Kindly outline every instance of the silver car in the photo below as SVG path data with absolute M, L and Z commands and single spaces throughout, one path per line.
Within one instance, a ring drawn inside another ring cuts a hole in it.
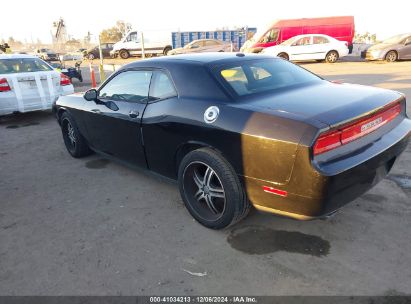
M 231 44 L 229 43 L 214 39 L 198 39 L 200 40 L 195 40 L 181 48 L 177 48 L 172 50 L 168 52 L 168 55 L 186 54 L 190 53 L 213 52 L 231 52 Z
M 367 60 L 385 60 L 388 62 L 392 62 L 396 61 L 400 59 L 411 59 L 411 33 L 406 33 L 408 34 L 403 34 L 392 37 L 370 47 L 365 53 L 363 57 Z

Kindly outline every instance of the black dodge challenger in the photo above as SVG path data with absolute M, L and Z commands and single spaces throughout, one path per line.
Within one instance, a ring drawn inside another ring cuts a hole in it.
M 220 229 L 238 221 L 246 215 L 251 206 L 261 210 L 300 219 L 311 219 L 331 214 L 372 187 L 388 173 L 397 158 L 406 147 L 411 133 L 411 121 L 406 114 L 406 100 L 402 94 L 388 90 L 357 85 L 331 83 L 293 64 L 279 58 L 262 55 L 226 54 L 185 55 L 144 60 L 131 63 L 118 70 L 97 89 L 91 89 L 83 95 L 77 94 L 60 97 L 54 108 L 68 152 L 74 157 L 86 156 L 94 151 L 113 159 L 117 159 L 137 167 L 142 167 L 178 181 L 182 198 L 188 210 L 197 221 L 209 228 Z

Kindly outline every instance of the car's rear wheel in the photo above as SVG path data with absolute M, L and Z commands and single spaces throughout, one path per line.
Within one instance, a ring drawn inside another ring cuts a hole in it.
M 88 146 L 86 141 L 79 131 L 77 126 L 72 116 L 66 112 L 62 114 L 60 119 L 63 138 L 67 150 L 73 157 L 78 158 L 83 157 L 91 154 L 92 150 Z
M 213 150 L 206 148 L 203 148 L 193 151 L 187 154 L 180 163 L 178 176 L 180 192 L 186 207 L 192 216 L 201 224 L 209 228 L 216 229 L 222 229 L 237 222 L 247 215 L 250 208 L 250 204 L 247 199 L 245 192 L 234 170 L 228 162 L 221 156 Z
M 277 55 L 277 56 L 286 60 L 289 60 L 289 58 L 288 54 L 284 53 L 281 53 Z
M 330 63 L 334 63 L 339 59 L 339 55 L 337 51 L 331 51 L 329 52 L 328 52 L 325 58 L 326 62 Z
M 397 61 L 398 57 L 398 56 L 397 52 L 393 51 L 390 51 L 386 54 L 385 59 L 388 62 L 393 62 Z
M 127 59 L 131 56 L 130 55 L 128 51 L 124 49 L 122 49 L 121 51 L 120 49 L 119 56 L 123 59 Z

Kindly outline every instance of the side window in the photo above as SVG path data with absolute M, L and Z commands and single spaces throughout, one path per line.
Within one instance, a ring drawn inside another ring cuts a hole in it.
M 127 41 L 131 41 L 138 42 L 138 37 L 137 32 L 132 32 L 128 35 L 127 40 Z
M 211 40 L 206 40 L 205 42 L 205 46 L 215 46 L 220 44 L 219 42 Z
M 265 43 L 273 42 L 277 41 L 278 37 L 279 31 L 278 29 L 273 29 L 271 30 L 265 34 L 263 38 L 262 38 L 260 42 Z
M 148 97 L 149 90 L 152 72 L 150 71 L 127 71 L 119 74 L 109 81 L 99 92 L 99 97 L 103 99 L 108 99 L 117 101 L 140 102 L 146 100 Z
M 313 39 L 313 44 L 324 44 L 329 43 L 329 40 L 327 38 L 320 36 L 314 36 Z
M 155 73 L 154 71 L 153 81 L 150 90 L 150 96 L 151 100 L 165 99 L 166 98 L 173 97 L 177 95 L 177 93 L 171 80 L 166 73 L 156 71 Z
M 304 37 L 297 40 L 297 41 L 293 43 L 293 46 L 302 46 L 311 44 L 310 39 L 310 37 Z

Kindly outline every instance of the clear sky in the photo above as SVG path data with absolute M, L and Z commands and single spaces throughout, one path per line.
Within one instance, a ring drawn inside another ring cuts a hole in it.
M 351 15 L 355 17 L 356 29 L 359 33 L 367 31 L 377 34 L 378 40 L 399 33 L 411 32 L 411 0 L 344 0 L 339 1 L 331 0 L 287 0 L 283 1 L 273 0 L 236 1 L 222 0 L 157 0 L 153 1 L 129 0 L 114 1 L 54 0 L 27 1 L 17 0 L 5 0 L 2 4 L 2 13 L 0 17 L 0 38 L 7 39 L 11 36 L 19 40 L 30 42 L 40 39 L 44 42 L 51 42 L 51 32 L 52 22 L 64 17 L 69 35 L 75 38 L 83 38 L 89 30 L 93 34 L 97 34 L 103 29 L 114 25 L 117 20 L 125 20 L 133 24 L 136 29 L 173 31 L 178 30 L 212 30 L 223 27 L 245 26 L 263 28 L 277 19 L 318 17 L 327 16 Z

